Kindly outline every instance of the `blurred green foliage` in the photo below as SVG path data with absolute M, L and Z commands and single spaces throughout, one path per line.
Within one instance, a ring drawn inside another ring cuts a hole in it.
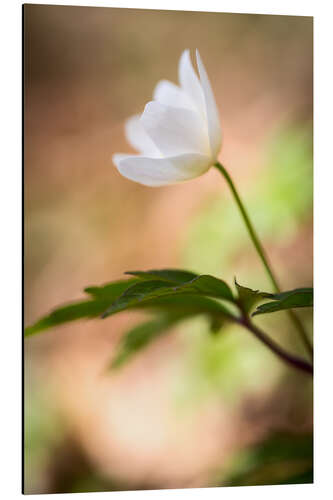
M 229 470 L 225 472 L 222 484 L 226 486 L 238 486 L 288 484 L 313 483 L 313 438 L 312 434 L 300 435 L 294 435 L 278 433 L 270 436 L 261 442 L 253 446 L 244 449 L 235 454 L 229 466 Z
M 24 414 L 24 474 L 25 480 L 24 489 L 25 493 L 47 490 L 43 482 L 43 478 L 47 472 L 50 462 L 52 454 L 64 437 L 64 431 L 63 424 L 57 412 L 52 404 L 52 396 L 39 380 L 39 384 L 33 386 L 36 388 L 33 392 L 29 390 L 29 398 L 25 397 Z
M 209 323 L 201 318 L 189 322 L 181 328 L 181 335 L 186 343 L 186 351 L 184 355 L 184 362 L 182 379 L 178 380 L 174 388 L 176 406 L 182 408 L 192 408 L 202 404 L 204 400 L 220 398 L 230 408 L 235 408 L 241 401 L 244 395 L 252 391 L 268 389 L 276 384 L 283 369 L 280 361 L 246 331 L 236 326 L 225 325 L 218 335 L 209 335 Z M 264 372 L 266 377 L 261 377 Z
M 298 231 L 302 223 L 311 220 L 313 180 L 312 143 L 312 130 L 304 126 L 291 127 L 276 133 L 266 147 L 266 159 L 259 175 L 255 176 L 247 189 L 245 204 L 259 234 L 264 240 L 269 239 L 281 244 Z M 231 272 L 239 279 L 261 289 L 268 289 L 268 284 L 263 271 L 258 277 L 257 270 L 252 267 L 242 269 L 242 277 L 231 265 L 235 255 L 245 252 L 251 244 L 237 209 L 229 193 L 225 197 L 220 195 L 203 206 L 197 216 L 193 221 L 188 235 L 188 239 L 183 251 L 183 264 L 189 268 L 199 269 L 203 272 L 226 276 L 227 280 Z M 225 165 L 232 177 L 232 165 Z M 241 185 L 239 189 L 242 194 Z

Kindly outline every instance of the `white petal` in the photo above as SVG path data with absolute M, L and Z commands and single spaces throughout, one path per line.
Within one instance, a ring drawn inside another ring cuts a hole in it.
M 218 154 L 221 147 L 221 138 L 222 140 L 221 128 L 216 104 L 213 92 L 204 66 L 201 59 L 198 49 L 196 52 L 197 62 L 202 87 L 204 94 L 209 137 L 212 155 L 216 159 Z
M 121 161 L 127 158 L 139 157 L 137 156 L 139 155 L 134 155 L 119 153 L 117 153 L 113 155 L 112 158 L 113 163 L 115 164 L 118 169 L 119 166 Z
M 153 157 L 161 157 L 161 154 L 153 142 L 144 129 L 140 120 L 140 115 L 134 115 L 127 120 L 125 124 L 125 131 L 126 137 L 129 143 L 142 154 Z
M 184 90 L 189 97 L 193 103 L 195 107 L 201 116 L 206 116 L 205 105 L 203 93 L 200 81 L 194 69 L 191 61 L 190 54 L 189 50 L 187 48 L 182 54 L 179 62 L 179 66 L 178 70 L 179 74 L 179 81 L 183 90 Z
M 144 185 L 153 187 L 167 185 L 182 182 L 196 177 L 207 171 L 210 166 L 210 159 L 206 156 L 194 154 L 186 154 L 167 158 L 149 158 L 141 156 L 128 156 L 116 161 L 115 162 L 119 172 L 126 178 Z
M 200 118 L 198 114 L 187 109 L 183 109 L 166 106 L 156 101 L 152 101 L 147 104 L 141 118 L 142 125 L 147 133 L 164 156 L 172 156 L 187 153 L 197 153 L 205 155 L 210 155 L 208 136 L 204 121 Z
M 179 87 L 173 83 L 167 80 L 161 80 L 156 86 L 154 91 L 153 98 L 162 104 L 174 107 L 190 109 L 195 111 L 195 108 L 192 102 L 185 92 Z

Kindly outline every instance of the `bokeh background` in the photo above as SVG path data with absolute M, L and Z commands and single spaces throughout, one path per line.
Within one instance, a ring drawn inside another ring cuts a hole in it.
M 222 177 L 214 168 L 198 179 L 180 185 L 153 189 L 134 184 L 119 175 L 111 160 L 112 153 L 132 151 L 124 139 L 124 119 L 143 110 L 158 80 L 164 78 L 177 82 L 177 63 L 184 48 L 199 48 L 213 86 L 223 128 L 223 147 L 219 159 L 227 166 L 246 203 L 284 289 L 312 285 L 312 18 L 300 17 L 32 5 L 24 5 L 24 30 L 25 256 L 25 319 L 27 326 L 58 304 L 83 297 L 82 288 L 121 278 L 125 270 L 176 267 L 214 274 L 233 284 L 234 275 L 244 285 L 270 291 L 270 287 Z M 307 377 L 287 368 L 246 332 L 232 326 L 213 337 L 204 319 L 184 323 L 140 352 L 119 371 L 106 375 L 104 370 L 125 331 L 142 316 L 131 311 L 104 321 L 92 320 L 69 324 L 28 339 L 25 344 L 25 493 L 44 493 L 213 486 L 236 484 L 269 484 L 310 481 L 312 456 L 312 386 Z M 257 319 L 276 340 L 297 353 L 304 354 L 294 329 L 283 312 Z M 299 313 L 309 332 L 313 329 L 311 310 Z

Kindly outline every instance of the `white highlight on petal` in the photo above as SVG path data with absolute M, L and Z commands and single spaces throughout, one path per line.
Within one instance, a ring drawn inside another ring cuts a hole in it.
M 179 72 L 179 81 L 182 88 L 186 93 L 189 97 L 193 103 L 195 107 L 202 117 L 206 117 L 205 105 L 203 93 L 201 85 L 198 77 L 193 67 L 190 56 L 190 52 L 187 48 L 182 54 L 179 63 L 178 74 Z
M 178 108 L 182 108 L 189 109 L 193 111 L 197 111 L 191 100 L 185 92 L 179 87 L 173 83 L 167 80 L 160 80 L 156 86 L 153 95 L 153 99 L 165 105 L 174 107 Z
M 164 156 L 171 156 L 186 153 L 197 153 L 210 156 L 209 142 L 205 127 L 205 123 L 199 118 L 198 114 L 190 110 L 177 108 L 166 106 L 156 101 L 151 101 L 146 106 L 143 114 L 141 118 L 142 125 L 147 133 Z
M 196 50 L 196 55 L 198 68 L 203 91 L 205 100 L 206 111 L 208 131 L 212 155 L 215 159 L 218 154 L 221 147 L 221 128 L 216 104 L 213 92 L 210 84 L 209 79 L 202 61 L 198 50 Z
M 129 143 L 142 154 L 153 157 L 160 157 L 162 156 L 160 152 L 144 129 L 140 120 L 140 115 L 134 115 L 127 120 L 125 124 L 125 131 L 126 137 Z
M 211 166 L 209 157 L 196 154 L 184 154 L 178 156 L 166 158 L 151 158 L 140 156 L 114 155 L 117 156 L 123 156 L 123 158 L 117 158 L 114 160 L 119 172 L 125 177 L 131 180 L 147 186 L 155 187 L 178 183 L 194 178 L 204 173 Z

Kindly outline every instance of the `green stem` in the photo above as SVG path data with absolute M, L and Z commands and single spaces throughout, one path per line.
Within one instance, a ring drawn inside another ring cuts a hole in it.
M 233 182 L 230 176 L 221 163 L 216 162 L 214 166 L 221 172 L 230 188 L 248 231 L 252 241 L 269 277 L 276 292 L 280 294 L 281 289 L 269 263 L 265 252 L 256 233 Z M 313 349 L 302 324 L 298 317 L 293 310 L 289 310 L 288 313 L 290 317 L 297 329 L 302 340 L 312 359 L 313 356 Z

